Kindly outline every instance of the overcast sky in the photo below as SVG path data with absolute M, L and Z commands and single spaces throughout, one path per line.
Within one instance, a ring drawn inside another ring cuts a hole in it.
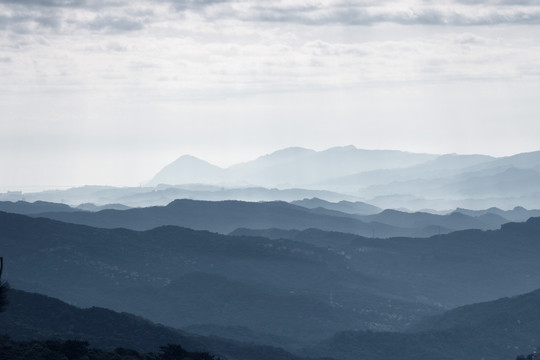
M 290 145 L 318 149 L 352 144 L 359 148 L 438 153 L 481 153 L 501 156 L 540 149 L 540 0 L 443 0 L 439 1 L 333 0 L 306 1 L 242 0 L 0 0 L 0 190 L 29 189 L 29 185 L 64 186 L 88 184 L 139 185 L 182 154 L 191 154 L 221 166 L 248 160 Z

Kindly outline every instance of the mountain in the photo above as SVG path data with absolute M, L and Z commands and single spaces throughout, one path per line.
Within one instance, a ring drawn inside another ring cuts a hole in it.
M 459 212 L 470 216 L 477 217 L 490 214 L 494 214 L 502 217 L 511 221 L 517 222 L 521 222 L 525 221 L 531 217 L 540 217 L 540 210 L 528 210 L 522 207 L 516 207 L 511 210 L 502 210 L 496 207 L 492 207 L 484 210 L 472 210 L 460 208 L 456 208 L 455 212 Z
M 355 202 L 345 201 L 340 201 L 336 203 L 331 202 L 317 198 L 310 198 L 312 199 L 307 199 L 292 201 L 291 203 L 295 205 L 301 206 L 309 209 L 322 208 L 333 210 L 345 213 L 360 215 L 369 215 L 378 213 L 382 211 L 382 209 L 372 205 L 359 201 Z
M 335 176 L 319 184 L 321 188 L 341 189 L 341 191 L 356 192 L 360 189 L 367 188 L 371 186 L 381 185 L 385 186 L 397 182 L 406 182 L 421 179 L 437 179 L 455 176 L 463 172 L 486 163 L 491 163 L 495 158 L 483 155 L 469 155 L 447 154 L 433 157 L 424 162 L 409 166 L 391 167 L 381 167 L 377 169 L 356 172 L 346 176 Z
M 217 184 L 228 184 L 235 186 L 297 187 L 320 182 L 332 177 L 344 176 L 363 171 L 388 168 L 398 168 L 420 164 L 436 157 L 436 155 L 410 153 L 391 150 L 368 150 L 358 149 L 353 146 L 331 148 L 323 151 L 317 151 L 296 147 L 283 149 L 247 162 L 230 166 L 226 169 L 222 169 L 188 155 L 184 155 L 160 171 L 148 185 L 156 185 L 160 183 L 176 185 L 190 183 Z
M 535 289 L 540 278 L 540 271 L 535 271 L 536 252 L 540 250 L 540 242 L 536 239 L 540 231 L 540 218 L 532 218 L 524 223 L 510 223 L 502 225 L 501 229 L 488 231 L 468 230 L 439 235 L 428 238 L 366 238 L 352 234 L 311 229 L 302 231 L 254 230 L 239 229 L 232 234 L 238 235 L 261 236 L 287 239 L 316 246 L 346 257 L 353 269 L 359 273 L 386 283 L 387 290 L 403 299 L 442 306 L 448 308 L 525 292 Z
M 122 227 L 137 230 L 146 230 L 165 225 L 175 225 L 194 229 L 214 231 L 226 234 L 238 228 L 247 228 L 262 229 L 269 228 L 296 229 L 300 230 L 315 227 L 327 230 L 338 230 L 369 236 L 373 233 L 372 226 L 343 213 L 333 212 L 329 214 L 321 214 L 316 211 L 284 202 L 257 202 L 226 201 L 214 202 L 183 199 L 174 201 L 166 206 L 130 209 L 121 211 L 113 210 L 106 210 L 92 213 L 88 212 L 69 213 L 63 212 L 38 214 L 41 216 L 61 221 L 104 228 L 115 228 Z M 381 224 L 377 226 L 379 234 L 391 235 L 404 234 L 400 229 L 395 229 L 390 225 Z
M 111 204 L 99 205 L 99 206 L 92 203 L 85 203 L 77 206 L 76 208 L 85 211 L 90 211 L 95 212 L 103 210 L 111 209 L 118 210 L 126 210 L 131 208 L 127 206 L 122 204 Z M 46 211 L 41 211 L 44 212 Z
M 457 212 L 452 214 L 440 215 L 425 213 L 407 213 L 394 210 L 386 210 L 378 214 L 365 216 L 356 215 L 323 208 L 315 208 L 311 209 L 283 202 L 257 202 L 227 201 L 215 202 L 178 199 L 165 206 L 119 210 L 107 210 L 96 212 L 58 212 L 37 214 L 32 216 L 45 217 L 61 221 L 104 228 L 127 228 L 135 230 L 146 230 L 165 225 L 175 225 L 200 230 L 207 230 L 227 234 L 239 228 L 260 229 L 302 230 L 313 228 L 330 231 L 347 232 L 363 236 L 392 237 L 398 236 L 419 237 L 427 237 L 437 234 L 442 234 L 457 230 L 470 229 L 496 229 L 507 220 L 495 214 L 473 217 Z
M 190 351 L 209 352 L 223 356 L 231 360 L 251 360 L 254 353 L 258 354 L 258 359 L 287 360 L 301 360 L 301 358 L 293 355 L 281 349 L 258 345 L 236 342 L 220 338 L 199 336 L 151 322 L 143 318 L 126 313 L 120 313 L 103 308 L 94 307 L 83 309 L 73 306 L 54 298 L 34 293 L 11 289 L 9 293 L 10 305 L 5 313 L 0 314 L 0 334 L 9 334 L 10 338 L 20 341 L 39 340 L 49 340 L 54 339 L 88 341 L 91 346 L 103 350 L 112 351 L 118 348 L 130 349 L 141 353 L 152 352 L 157 353 L 160 347 L 169 344 L 178 344 Z
M 326 180 L 330 177 L 343 176 L 362 171 L 369 171 L 374 169 L 397 168 L 415 165 L 433 159 L 436 155 L 410 153 L 390 150 L 368 150 L 358 149 L 353 146 L 331 148 L 323 151 L 315 151 L 306 149 L 292 148 L 281 150 L 259 158 L 253 161 L 233 166 L 228 169 L 231 178 L 242 179 L 253 184 L 259 184 L 264 186 L 291 187 L 306 186 Z
M 497 214 L 484 214 L 476 216 L 472 216 L 466 215 L 460 212 L 453 212 L 449 214 L 443 215 L 434 214 L 422 212 L 417 212 L 411 213 L 388 209 L 377 214 L 359 217 L 362 221 L 370 223 L 375 222 L 387 224 L 395 227 L 406 228 L 417 228 L 440 227 L 443 233 L 448 233 L 443 229 L 448 229 L 451 231 L 473 229 L 492 230 L 497 229 L 503 224 L 510 221 Z
M 0 211 L 27 215 L 43 213 L 50 212 L 75 212 L 80 210 L 71 207 L 67 205 L 59 203 L 48 202 L 42 201 L 36 201 L 31 203 L 24 201 L 18 201 L 14 202 L 8 201 L 0 201 Z
M 352 270 L 345 256 L 307 244 L 288 240 L 273 240 L 255 237 L 234 237 L 170 226 L 139 232 L 123 229 L 100 229 L 13 214 L 0 213 L 0 242 L 6 263 L 4 275 L 14 287 L 53 296 L 78 306 L 97 306 L 133 313 L 170 326 L 185 327 L 194 325 L 243 326 L 256 332 L 289 337 L 299 342 L 330 335 L 337 330 L 370 328 L 395 329 L 402 328 L 426 314 L 435 313 L 436 307 L 405 300 L 387 293 L 385 281 L 366 276 Z
M 236 188 L 196 184 L 180 186 L 160 185 L 153 187 L 109 187 L 87 186 L 62 190 L 53 190 L 35 193 L 0 194 L 0 198 L 10 202 L 18 201 L 37 202 L 41 200 L 52 202 L 69 204 L 74 207 L 80 204 L 87 206 L 82 210 L 95 211 L 91 206 L 84 205 L 90 203 L 110 209 L 121 209 L 117 204 L 132 207 L 143 207 L 165 205 L 176 199 L 184 198 L 211 201 L 236 200 L 247 201 L 291 201 L 315 197 L 321 198 L 331 201 L 340 201 L 344 199 L 357 200 L 354 196 L 346 195 L 324 190 L 315 190 L 295 188 L 284 189 L 253 187 Z
M 338 359 L 349 360 L 367 358 L 376 360 L 389 358 L 398 354 L 400 359 L 408 360 L 455 359 L 467 360 L 486 359 L 500 360 L 513 359 L 519 354 L 526 354 L 537 348 L 540 342 L 539 312 L 540 302 L 540 289 L 526 294 L 462 307 L 447 312 L 422 323 L 414 333 L 342 332 L 304 352 L 305 355 L 315 354 L 319 356 L 330 355 Z
M 379 208 L 408 209 L 412 211 L 431 209 L 437 212 L 455 208 L 482 209 L 493 207 L 508 209 L 518 206 L 529 208 L 540 208 L 540 151 L 498 158 L 485 155 L 445 154 L 441 155 L 410 153 L 392 150 L 370 150 L 358 149 L 353 146 L 346 146 L 317 151 L 301 148 L 286 148 L 244 163 L 221 168 L 189 155 L 182 156 L 159 171 L 145 187 L 119 188 L 92 186 L 63 190 L 29 193 L 12 192 L 0 195 L 0 200 L 14 200 L 63 202 L 74 206 L 83 203 L 101 205 L 117 203 L 132 207 L 155 205 L 164 205 L 175 199 L 186 198 L 201 200 L 292 201 L 315 197 L 332 202 L 348 201 L 368 203 Z M 350 212 L 350 204 L 341 204 L 339 211 Z
M 188 155 L 184 155 L 179 158 L 165 167 L 156 174 L 147 185 L 154 186 L 161 184 L 190 184 L 194 183 L 207 184 L 220 184 L 223 180 L 223 169 L 192 156 Z

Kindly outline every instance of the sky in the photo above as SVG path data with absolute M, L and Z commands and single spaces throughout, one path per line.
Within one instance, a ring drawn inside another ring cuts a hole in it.
M 503 156 L 540 149 L 540 0 L 403 0 L 302 0 L 141 0 L 0 0 L 0 191 L 66 187 L 87 184 L 138 186 L 151 178 L 157 171 L 183 154 L 190 154 L 222 167 L 248 160 L 292 145 L 319 150 L 347 144 L 366 149 L 389 149 L 433 153 L 478 153 Z

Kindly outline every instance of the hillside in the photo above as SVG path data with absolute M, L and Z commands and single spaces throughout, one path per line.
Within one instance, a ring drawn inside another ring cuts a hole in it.
M 467 360 L 484 359 L 502 360 L 515 359 L 518 354 L 526 354 L 537 348 L 540 343 L 540 333 L 538 308 L 540 308 L 540 289 L 529 293 L 509 298 L 504 298 L 489 302 L 464 306 L 427 320 L 417 327 L 417 332 L 405 333 L 342 332 L 304 352 L 304 354 L 332 355 L 337 358 L 347 360 L 367 358 L 376 360 L 389 358 L 398 353 L 400 359 L 410 360 L 455 359 Z
M 253 354 L 257 352 L 259 359 L 290 360 L 302 359 L 277 348 L 236 342 L 229 340 L 212 337 L 203 337 L 153 323 L 145 319 L 126 313 L 120 313 L 102 308 L 93 307 L 86 309 L 81 309 L 53 298 L 38 294 L 11 289 L 9 295 L 10 304 L 5 313 L 0 314 L 0 335 L 8 334 L 11 339 L 19 341 L 72 340 L 87 341 L 91 347 L 119 354 L 118 348 L 125 349 L 124 353 L 128 353 L 127 348 L 142 353 L 160 353 L 160 347 L 170 344 L 177 344 L 189 351 L 200 352 L 209 352 L 225 357 L 230 360 L 251 360 Z M 11 348 L 17 347 L 12 344 Z M 0 349 L 2 344 L 0 339 Z
M 313 229 L 301 231 L 281 231 L 276 229 L 260 230 L 239 229 L 232 234 L 238 235 L 263 236 L 275 238 L 283 238 L 316 246 L 347 257 L 348 261 L 355 271 L 388 283 L 387 289 L 408 299 L 451 307 L 523 293 L 535 289 L 540 280 L 540 271 L 537 271 L 537 253 L 540 249 L 538 238 L 540 231 L 540 218 L 531 218 L 527 222 L 503 224 L 501 230 L 489 231 L 469 230 L 434 236 L 429 238 L 405 238 L 373 239 L 340 232 L 330 232 Z
M 385 296 L 384 283 L 353 271 L 345 257 L 327 250 L 298 242 L 249 237 L 233 237 L 169 226 L 142 232 L 120 229 L 107 230 L 12 214 L 0 213 L 0 239 L 7 266 L 5 275 L 15 287 L 50 295 L 80 306 L 100 306 L 119 311 L 127 311 L 175 327 L 206 324 L 225 326 L 245 326 L 257 332 L 286 336 L 303 340 L 324 336 L 345 328 L 402 328 L 407 324 L 434 310 L 431 306 Z M 337 306 L 330 301 L 330 295 L 348 300 Z

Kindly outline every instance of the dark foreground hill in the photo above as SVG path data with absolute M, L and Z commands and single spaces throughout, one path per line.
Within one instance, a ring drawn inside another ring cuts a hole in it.
M 540 289 L 529 293 L 509 298 L 503 298 L 495 301 L 465 306 L 450 311 L 425 321 L 417 326 L 417 332 L 408 333 L 341 332 L 304 353 L 307 354 L 328 355 L 345 360 L 368 359 L 379 360 L 397 357 L 404 360 L 431 360 L 435 359 L 462 360 L 472 360 L 483 359 L 500 360 L 515 359 L 517 354 L 528 354 L 540 345 Z
M 55 352 L 64 354 L 67 347 L 62 341 L 71 340 L 71 349 L 75 348 L 83 355 L 89 355 L 96 359 L 116 359 L 120 356 L 138 353 L 142 356 L 146 353 L 160 354 L 160 348 L 169 344 L 179 345 L 186 350 L 193 353 L 183 355 L 192 359 L 211 359 L 207 353 L 218 354 L 223 359 L 250 360 L 255 358 L 273 360 L 302 360 L 281 349 L 236 342 L 224 339 L 199 336 L 153 323 L 145 319 L 126 313 L 120 313 L 97 307 L 81 309 L 50 297 L 12 289 L 9 293 L 10 304 L 5 313 L 0 314 L 0 335 L 8 335 L 11 339 L 19 341 L 35 341 L 28 344 L 10 344 L 8 340 L 0 337 L 0 355 L 5 353 L 7 345 L 12 351 L 11 356 L 15 350 L 25 351 L 28 359 L 28 352 L 33 352 L 36 358 L 52 359 Z M 88 342 L 90 347 L 114 353 L 109 354 L 86 349 L 80 342 Z M 171 359 L 168 357 L 159 357 L 155 356 L 147 359 Z M 4 359 L 15 359 L 15 357 L 0 357 Z
M 528 353 L 537 347 L 540 342 L 539 314 L 540 300 L 540 290 L 515 297 L 460 307 L 425 321 L 413 332 L 403 333 L 356 331 L 341 332 L 308 348 L 297 350 L 295 355 L 278 348 L 236 342 L 215 337 L 199 336 L 154 324 L 146 320 L 132 315 L 99 308 L 81 309 L 42 295 L 13 290 L 10 294 L 11 304 L 6 313 L 0 315 L 0 334 L 4 333 L 19 341 L 33 339 L 30 343 L 14 343 L 0 336 L 0 355 L 7 349 L 13 351 L 24 349 L 26 358 L 32 353 L 32 359 L 55 358 L 34 356 L 48 351 L 68 348 L 80 352 L 86 350 L 83 342 L 88 341 L 90 346 L 102 349 L 88 353 L 90 359 L 122 359 L 129 354 L 131 360 L 138 354 L 149 352 L 158 352 L 162 342 L 177 344 L 186 350 L 198 353 L 209 352 L 230 360 L 299 360 L 308 358 L 319 358 L 347 360 L 360 359 L 385 359 L 398 357 L 407 360 L 431 360 L 435 359 L 462 360 L 488 359 L 499 360 L 513 359 L 519 354 Z M 161 358 L 155 356 L 148 358 L 157 360 Z M 191 359 L 200 359 L 193 354 Z M 108 350 L 115 353 L 101 353 Z M 53 337 L 54 341 L 44 341 Z M 109 354 L 118 356 L 105 357 Z

